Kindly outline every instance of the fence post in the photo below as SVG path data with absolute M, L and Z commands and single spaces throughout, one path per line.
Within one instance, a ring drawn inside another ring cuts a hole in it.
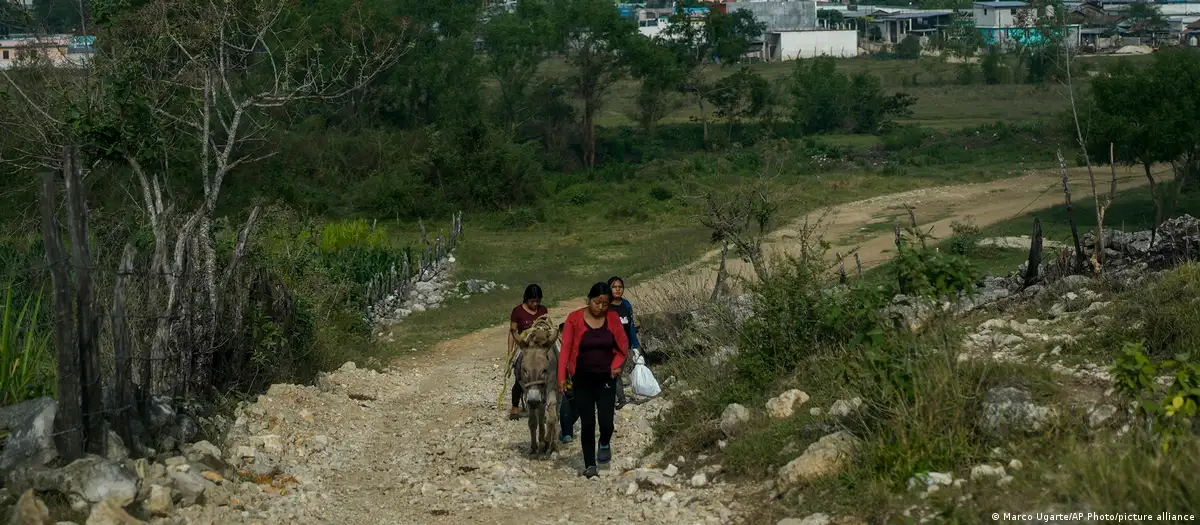
M 1037 279 L 1042 258 L 1043 244 L 1043 236 L 1042 227 L 1039 219 L 1035 217 L 1034 221 L 1032 237 L 1026 271 L 1024 276 L 1023 287 L 1030 287 Z
M 74 345 L 74 332 L 66 260 L 56 216 L 57 187 L 54 172 L 45 172 L 43 176 L 42 211 L 43 237 L 48 266 L 51 274 L 54 315 L 54 342 L 57 353 L 57 380 L 58 402 L 54 423 L 55 440 L 59 455 L 68 461 L 83 457 L 85 447 L 82 410 L 80 361 Z
M 132 274 L 135 251 L 132 244 L 126 244 L 122 256 L 118 275 L 114 289 L 111 317 L 114 351 L 117 410 L 113 419 L 115 431 L 128 447 L 134 446 L 130 424 L 129 411 L 134 402 L 134 396 L 132 379 L 131 338 L 125 306 L 125 295 L 129 278 Z

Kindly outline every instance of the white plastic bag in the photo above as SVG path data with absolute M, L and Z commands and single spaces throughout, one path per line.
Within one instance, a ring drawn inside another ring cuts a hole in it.
M 630 378 L 634 395 L 645 397 L 654 397 L 661 393 L 661 389 L 651 370 L 644 364 L 644 360 L 640 354 L 635 352 L 634 361 L 635 365 Z

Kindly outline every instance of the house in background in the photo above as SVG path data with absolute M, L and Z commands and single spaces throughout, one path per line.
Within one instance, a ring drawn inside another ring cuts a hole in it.
M 915 10 L 880 14 L 873 17 L 882 42 L 890 44 L 897 44 L 903 41 L 910 33 L 920 37 L 929 37 L 952 22 L 953 10 Z
M 1038 16 L 1037 10 L 1027 2 L 1010 0 L 974 2 L 973 6 L 973 14 L 976 28 L 981 32 L 987 44 L 1005 47 L 1012 47 L 1020 45 L 1036 45 L 1046 40 L 1036 24 Z M 1080 25 L 1071 23 L 1066 30 L 1065 40 L 1068 46 L 1075 47 L 1080 46 Z

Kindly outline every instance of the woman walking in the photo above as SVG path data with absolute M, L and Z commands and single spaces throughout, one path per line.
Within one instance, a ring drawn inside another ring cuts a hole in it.
M 622 278 L 615 276 L 606 281 L 612 292 L 612 300 L 610 304 L 610 310 L 617 312 L 625 332 L 631 351 L 636 352 L 640 351 L 640 343 L 638 339 L 632 306 L 628 300 L 624 298 L 625 285 Z M 627 399 L 622 382 L 622 378 L 619 374 L 615 381 L 616 389 L 616 403 L 615 407 L 618 411 L 627 403 Z
M 548 314 L 548 309 L 541 304 L 543 296 L 542 289 L 536 284 L 529 284 L 524 293 L 523 302 L 515 307 L 510 314 L 510 327 L 507 346 L 507 355 L 512 356 L 517 338 L 520 333 L 531 328 L 535 320 Z M 520 356 L 514 356 L 511 364 L 513 368 L 514 382 L 512 389 L 512 406 L 509 418 L 515 420 L 520 418 L 520 403 L 523 393 L 518 376 L 520 369 Z
M 615 381 L 623 364 L 628 348 L 628 342 L 617 313 L 608 309 L 613 294 L 607 283 L 596 283 L 589 292 L 587 306 L 570 314 L 565 321 L 562 350 L 558 366 L 558 392 L 565 392 L 566 378 L 570 377 L 574 396 L 574 405 L 581 424 L 580 440 L 584 461 L 584 476 L 591 478 L 597 476 L 597 463 L 608 463 L 611 459 L 610 439 L 613 433 L 613 421 L 615 409 Z M 599 425 L 599 448 L 596 444 L 596 429 Z

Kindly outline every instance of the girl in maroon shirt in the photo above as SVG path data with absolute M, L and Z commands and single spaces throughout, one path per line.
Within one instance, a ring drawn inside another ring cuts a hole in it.
M 536 284 L 529 284 L 525 290 L 522 304 L 515 306 L 510 315 L 510 326 L 507 351 L 510 356 L 519 333 L 529 329 L 537 318 L 548 315 L 548 309 L 540 304 L 543 297 L 542 289 Z M 514 384 L 512 388 L 512 410 L 509 417 L 514 420 L 520 418 L 520 411 L 519 406 L 523 391 L 517 374 L 520 370 L 520 361 L 519 357 L 513 360 L 514 374 Z
M 627 353 L 628 343 L 622 323 L 617 313 L 608 309 L 612 296 L 610 286 L 601 282 L 594 285 L 589 293 L 587 306 L 570 314 L 564 324 L 561 351 L 558 366 L 558 391 L 564 392 L 566 378 L 570 377 L 574 394 L 574 406 L 581 424 L 580 440 L 585 464 L 584 476 L 591 478 L 597 475 L 596 463 L 608 463 L 611 459 L 610 440 L 613 432 L 616 392 L 616 380 Z M 599 449 L 595 446 L 597 422 L 599 427 Z

